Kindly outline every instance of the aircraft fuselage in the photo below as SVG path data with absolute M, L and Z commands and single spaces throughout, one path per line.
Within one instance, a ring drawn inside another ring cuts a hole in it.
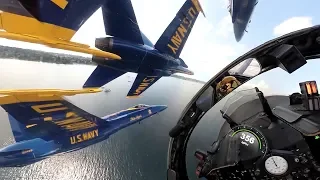
M 121 71 L 139 73 L 148 75 L 150 74 L 158 76 L 169 76 L 175 73 L 182 73 L 186 74 L 193 75 L 193 72 L 189 70 L 184 66 L 180 59 L 177 59 L 169 55 L 160 52 L 152 46 L 148 45 L 135 44 L 130 42 L 115 38 L 111 37 L 105 38 L 100 38 L 96 40 L 96 47 L 102 50 L 108 50 L 118 54 L 123 58 L 120 60 L 107 60 L 103 58 L 93 57 L 93 61 L 100 65 L 110 67 Z
M 234 34 L 237 41 L 240 41 L 244 34 L 244 32 L 245 32 L 249 22 L 250 22 L 250 19 L 255 7 L 258 2 L 258 0 L 230 0 L 230 14 L 231 14 L 234 31 Z

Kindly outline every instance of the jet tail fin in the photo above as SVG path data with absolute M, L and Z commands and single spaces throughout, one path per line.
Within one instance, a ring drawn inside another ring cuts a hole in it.
M 149 76 L 142 74 L 138 74 L 130 90 L 127 95 L 128 98 L 132 98 L 137 97 L 145 91 L 150 87 L 157 81 L 162 77 L 160 76 Z
M 200 12 L 204 13 L 203 12 L 202 8 L 198 0 L 186 0 L 186 1 L 183 5 L 178 12 L 175 17 L 168 26 L 159 39 L 155 44 L 155 48 L 161 52 L 166 53 L 176 58 L 178 58 L 186 42 L 195 22 Z

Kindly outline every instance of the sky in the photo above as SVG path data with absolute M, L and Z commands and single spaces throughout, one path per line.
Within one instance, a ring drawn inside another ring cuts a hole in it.
M 240 42 L 236 42 L 233 32 L 230 14 L 227 10 L 228 0 L 200 0 L 207 18 L 200 14 L 197 20 L 186 44 L 180 56 L 195 74 L 191 78 L 207 81 L 233 60 L 255 47 L 267 41 L 287 33 L 303 28 L 319 24 L 320 20 L 320 15 L 317 8 L 320 4 L 320 1 L 314 0 L 310 0 L 307 2 L 299 0 L 260 0 L 255 9 L 251 18 L 251 22 L 247 29 L 248 33 L 246 33 Z M 162 33 L 173 18 L 185 0 L 132 0 L 133 5 L 138 23 L 142 32 L 154 43 L 158 40 Z M 299 87 L 297 79 L 306 80 L 311 80 L 309 74 L 309 69 L 315 69 L 312 62 L 290 75 L 279 69 L 268 72 L 247 83 L 251 86 L 258 86 L 270 92 L 276 92 L 287 93 L 293 91 L 297 91 Z M 71 40 L 73 41 L 88 44 L 94 48 L 94 41 L 96 37 L 104 37 L 105 35 L 101 9 L 98 9 L 84 24 Z M 48 48 L 41 45 L 12 41 L 0 38 L 0 44 L 11 46 L 55 52 L 87 56 L 89 55 Z M 320 77 L 315 74 L 314 78 Z

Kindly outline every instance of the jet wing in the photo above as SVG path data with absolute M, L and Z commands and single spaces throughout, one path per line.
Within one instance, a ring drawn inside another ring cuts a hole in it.
M 0 90 L 0 105 L 8 114 L 12 131 L 16 142 L 37 138 L 41 138 L 45 140 L 52 139 L 53 137 L 63 133 L 67 135 L 73 135 L 82 132 L 86 132 L 101 125 L 101 124 L 106 122 L 98 117 L 97 117 L 82 110 L 66 100 L 62 96 L 69 96 L 86 93 L 96 93 L 102 90 L 97 89 L 69 90 L 47 89 L 42 90 Z M 66 141 L 69 141 L 68 137 Z
M 137 97 L 145 91 L 150 87 L 157 81 L 162 77 L 160 76 L 150 76 L 142 74 L 138 74 L 128 94 L 127 95 L 128 98 Z
M 102 10 L 106 34 L 109 35 L 137 44 L 144 44 L 136 18 L 133 7 L 131 1 L 132 0 L 116 0 L 114 1 L 105 1 L 105 2 L 102 7 Z
M 98 65 L 96 68 L 89 77 L 83 86 L 83 88 L 96 87 L 100 87 L 104 85 L 122 75 L 126 72 L 115 69 L 105 66 Z
M 0 37 L 15 40 L 46 45 L 50 47 L 90 54 L 111 59 L 121 59 L 120 56 L 107 52 L 95 49 L 91 49 L 90 46 L 70 41 L 74 35 L 83 24 L 102 4 L 103 0 L 93 0 L 89 1 L 77 0 L 19 0 L 2 0 L 0 4 L 0 29 L 5 30 L 0 32 Z

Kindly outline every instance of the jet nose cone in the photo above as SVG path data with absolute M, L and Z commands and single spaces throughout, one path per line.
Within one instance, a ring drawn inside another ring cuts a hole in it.
M 168 108 L 167 107 L 166 105 L 155 105 L 151 107 L 151 108 L 155 115 L 155 113 L 158 113 Z
M 233 26 L 234 28 L 234 33 L 236 41 L 239 42 L 242 38 L 244 34 L 245 29 L 245 25 L 244 27 L 243 25 L 236 22 L 236 24 L 235 22 Z
M 167 107 L 166 105 L 160 105 L 159 108 L 160 109 L 159 112 L 164 110 L 168 108 Z

